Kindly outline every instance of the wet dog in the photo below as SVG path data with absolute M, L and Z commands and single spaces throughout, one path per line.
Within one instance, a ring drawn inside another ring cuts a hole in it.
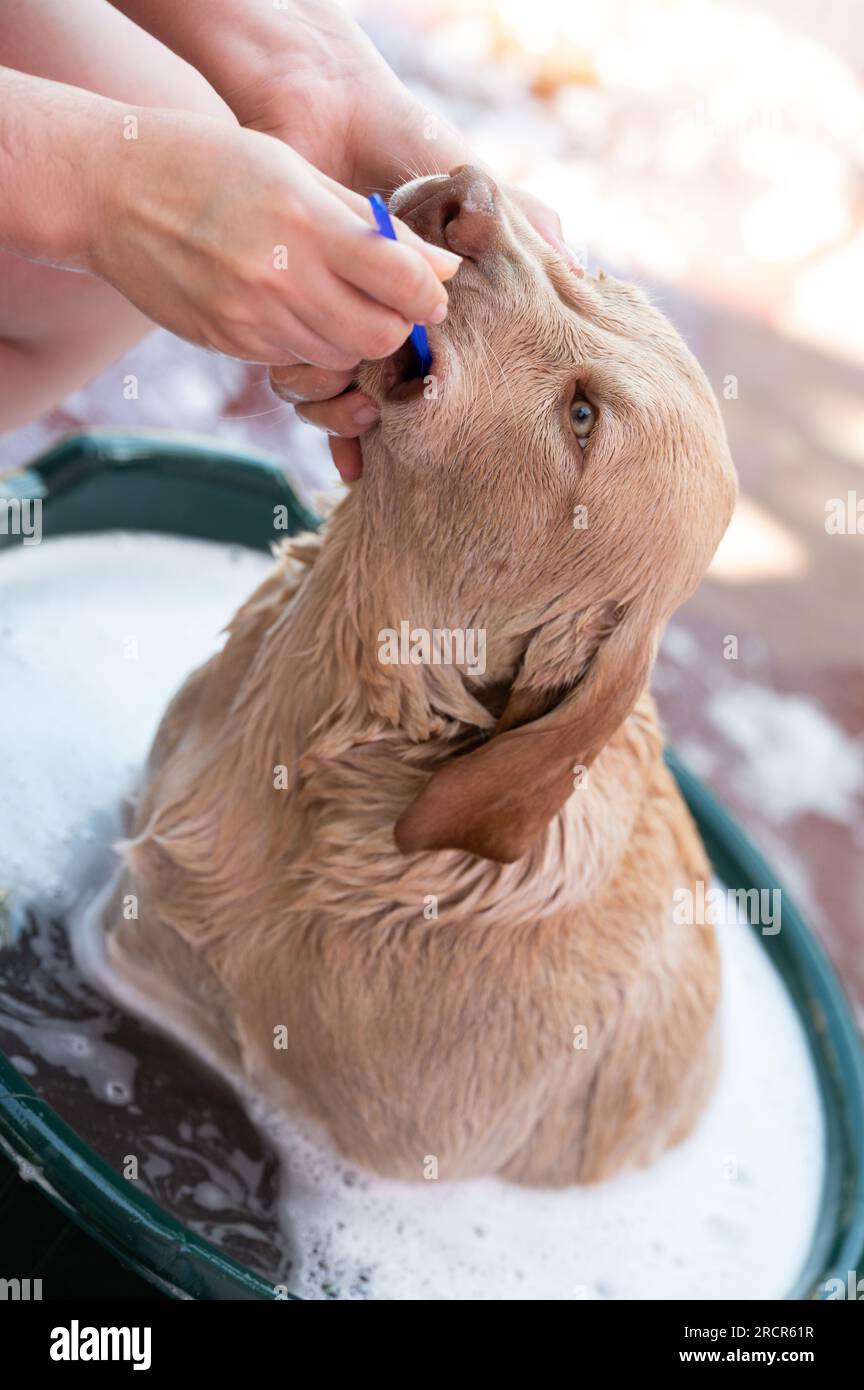
M 652 1158 L 688 1133 L 710 1092 L 717 1056 L 718 955 L 711 927 L 673 925 L 673 894 L 709 877 L 703 849 L 664 760 L 648 679 L 665 620 L 697 585 L 731 516 L 736 485 L 718 409 L 700 368 L 668 321 L 630 284 L 573 273 L 482 171 L 466 168 L 404 185 L 390 208 L 421 235 L 463 255 L 444 325 L 431 331 L 432 375 L 413 379 L 408 348 L 360 369 L 361 388 L 381 404 L 380 422 L 363 438 L 364 472 L 322 530 L 284 545 L 271 575 L 233 618 L 225 648 L 189 677 L 164 716 L 138 796 L 118 886 L 102 920 L 115 970 L 277 1103 L 323 1125 L 344 1155 L 383 1174 L 418 1179 L 431 1155 L 442 1179 L 495 1172 L 534 1185 L 591 1181 Z

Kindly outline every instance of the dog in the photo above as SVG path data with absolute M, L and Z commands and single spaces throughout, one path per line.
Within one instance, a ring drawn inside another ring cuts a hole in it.
M 166 711 L 137 796 L 118 883 L 102 918 L 110 968 L 254 1089 L 326 1133 L 345 1157 L 384 1176 L 417 1180 L 432 1157 L 441 1179 L 490 1174 L 545 1187 L 591 1182 L 651 1161 L 689 1133 L 710 1094 L 718 1060 L 719 962 L 712 927 L 673 925 L 673 893 L 709 876 L 704 850 L 666 765 L 648 680 L 664 623 L 700 581 L 730 517 L 737 487 L 718 408 L 700 368 L 672 326 L 638 289 L 607 276 L 576 275 L 482 170 L 468 166 L 398 188 L 390 209 L 419 234 L 462 255 L 443 326 L 430 330 L 432 373 L 413 378 L 409 348 L 359 369 L 359 385 L 381 405 L 380 420 L 363 439 L 364 472 L 319 533 L 284 543 L 271 574 L 232 619 L 223 649 L 189 677 Z M 437 634 L 483 634 L 482 643 L 456 655 Z

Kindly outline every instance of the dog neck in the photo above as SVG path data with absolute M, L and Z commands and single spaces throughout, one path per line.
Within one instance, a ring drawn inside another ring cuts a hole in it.
M 290 867 L 285 872 L 313 890 L 320 906 L 330 899 L 344 917 L 386 911 L 399 914 L 409 902 L 414 911 L 430 893 L 456 904 L 481 894 L 484 911 L 499 909 L 511 923 L 521 903 L 527 919 L 583 899 L 597 890 L 620 858 L 644 799 L 649 768 L 659 759 L 660 740 L 650 698 L 645 698 L 596 761 L 585 788 L 575 793 L 529 854 L 516 864 L 502 865 L 454 850 L 405 857 L 394 847 L 393 826 L 435 766 L 480 741 L 494 726 L 496 689 L 512 677 L 521 638 L 518 623 L 510 625 L 506 643 L 487 643 L 483 675 L 455 664 L 382 660 L 382 635 L 408 622 L 411 631 L 439 626 L 460 595 L 432 596 L 431 571 L 442 567 L 440 556 L 420 551 L 410 532 L 400 553 L 393 539 L 386 548 L 370 528 L 356 492 L 335 511 L 323 540 L 307 537 L 286 544 L 265 621 L 230 716 L 241 743 L 233 760 L 258 824 L 269 821 L 271 834 L 261 838 L 261 849 Z M 231 642 L 241 643 L 262 609 L 253 599 L 232 626 Z M 263 795 L 262 768 L 282 771 L 281 796 Z M 467 616 L 496 625 L 473 604 L 470 594 L 463 595 Z M 346 876 L 368 889 L 346 900 Z
M 355 488 L 338 507 L 328 525 L 326 539 L 299 589 L 278 641 L 304 653 L 302 668 L 286 674 L 292 684 L 307 683 L 317 719 L 330 720 L 335 707 L 347 702 L 355 706 L 358 722 L 380 724 L 398 731 L 411 744 L 441 737 L 448 725 L 455 736 L 480 735 L 492 728 L 529 636 L 534 621 L 505 611 L 498 589 L 484 575 L 455 572 L 443 544 L 402 509 L 373 507 L 361 488 Z

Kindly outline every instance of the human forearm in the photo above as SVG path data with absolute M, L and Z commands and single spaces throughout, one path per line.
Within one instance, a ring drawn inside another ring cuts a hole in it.
M 271 0 L 184 0 L 179 4 L 174 0 L 110 0 L 114 6 L 197 69 L 210 83 L 243 121 L 243 113 L 253 95 L 255 84 L 265 78 L 290 40 L 289 13 L 275 7 Z
M 298 359 L 336 370 L 351 368 L 362 358 L 388 355 L 403 342 L 411 322 L 439 321 L 447 302 L 442 283 L 458 269 L 459 257 L 429 245 L 403 226 L 398 244 L 370 234 L 370 215 L 365 200 L 321 175 L 285 143 L 227 121 L 173 109 L 131 106 L 0 68 L 0 245 L 23 256 L 97 274 L 151 319 L 188 340 L 249 360 L 279 363 Z
M 241 123 L 284 139 L 326 174 L 361 192 L 393 187 L 405 179 L 407 167 L 443 172 L 473 157 L 465 141 L 441 119 L 429 115 L 398 79 L 353 19 L 334 0 L 285 0 L 277 9 L 271 0 L 186 0 L 179 6 L 169 0 L 111 0 L 114 5 L 198 69 L 225 100 Z
M 86 270 L 101 197 L 95 171 L 103 171 L 113 145 L 122 145 L 124 110 L 119 104 L 80 89 L 0 67 L 0 247 L 28 258 Z
M 175 0 L 110 0 L 114 6 L 198 69 L 231 107 L 243 124 L 258 109 L 261 85 L 273 77 L 290 84 L 296 73 L 317 73 L 321 79 L 350 77 L 350 70 L 360 59 L 357 49 L 362 49 L 362 59 L 382 61 L 371 44 L 339 5 L 326 0 L 284 0 L 277 8 L 271 0 L 185 0 L 178 6 Z

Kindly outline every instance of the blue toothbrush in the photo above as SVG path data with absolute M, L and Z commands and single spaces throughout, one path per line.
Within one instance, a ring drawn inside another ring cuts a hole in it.
M 415 324 L 410 333 L 410 339 L 419 367 L 418 375 L 425 377 L 431 369 L 432 359 L 426 331 L 423 326 Z M 380 234 L 395 241 L 397 237 L 386 205 L 378 194 L 374 193 L 370 196 L 369 200 Z

